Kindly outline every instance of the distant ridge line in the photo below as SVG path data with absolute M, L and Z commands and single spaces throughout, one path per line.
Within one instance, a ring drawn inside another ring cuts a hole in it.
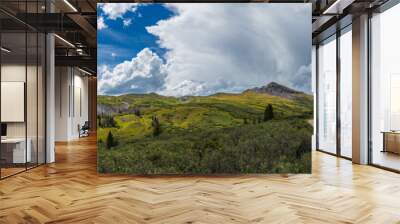
M 263 93 L 271 95 L 276 96 L 287 98 L 293 98 L 295 95 L 300 94 L 304 94 L 304 92 L 298 91 L 283 85 L 279 84 L 275 82 L 271 82 L 265 86 L 257 87 L 245 90 L 244 93 L 248 92 Z

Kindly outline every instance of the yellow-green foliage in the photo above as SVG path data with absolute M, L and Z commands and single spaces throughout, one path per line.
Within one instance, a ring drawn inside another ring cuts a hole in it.
M 98 104 L 112 109 L 110 113 L 116 123 L 116 127 L 103 127 L 98 128 L 99 152 L 99 163 L 102 163 L 102 172 L 166 173 L 186 173 L 185 169 L 176 165 L 159 167 L 150 161 L 157 161 L 159 156 L 168 156 L 164 150 L 177 150 L 184 154 L 186 149 L 191 153 L 195 152 L 205 136 L 209 133 L 217 138 L 215 142 L 223 142 L 223 138 L 232 139 L 238 133 L 244 137 L 246 129 L 248 133 L 265 133 L 258 128 L 273 132 L 282 131 L 286 130 L 279 127 L 279 122 L 288 127 L 288 119 L 292 122 L 301 121 L 302 128 L 300 136 L 307 136 L 311 139 L 311 130 L 305 121 L 312 118 L 312 112 L 313 104 L 311 95 L 299 94 L 291 99 L 283 98 L 260 93 L 246 92 L 241 94 L 230 94 L 222 93 L 209 96 L 194 96 L 177 98 L 162 96 L 155 94 L 142 94 L 138 95 L 132 94 L 120 96 L 98 96 Z M 112 161 L 104 155 L 123 161 L 125 165 L 143 160 L 147 160 L 150 171 L 143 168 L 116 167 L 108 169 L 103 165 L 118 164 Z M 287 158 L 279 153 L 285 163 L 271 165 L 270 171 L 277 170 L 285 170 L 291 172 L 304 172 L 309 171 L 301 163 L 286 169 L 281 168 L 287 163 L 293 163 L 293 158 Z M 262 122 L 265 109 L 268 104 L 273 105 L 274 117 L 274 130 L 270 130 Z M 110 130 L 119 144 L 110 151 L 105 151 L 104 144 Z M 159 136 L 153 136 L 152 117 L 157 117 L 161 126 Z M 209 170 L 204 168 L 191 167 L 190 172 L 209 173 L 220 172 L 219 168 Z M 290 152 L 296 152 L 297 148 L 304 140 L 296 140 Z M 239 172 L 247 172 L 260 171 L 251 166 L 249 169 L 240 168 Z M 184 158 L 190 157 L 190 155 L 183 155 L 180 159 L 174 154 L 172 164 Z M 221 153 L 234 153 L 218 144 L 211 147 L 221 147 L 225 149 Z M 299 161 L 310 162 L 304 154 Z M 149 157 L 141 158 L 139 150 Z M 227 131 L 227 135 L 220 135 L 221 131 Z M 201 145 L 206 152 L 207 145 Z M 254 135 L 254 139 L 263 137 Z M 136 115 L 134 111 L 141 111 Z M 271 142 L 277 138 L 270 138 Z M 244 148 L 237 148 L 241 152 Z M 284 138 L 291 139 L 290 135 Z M 244 143 L 238 145 L 244 147 Z M 217 154 L 223 158 L 223 154 Z M 192 156 L 200 156 L 196 154 Z
M 123 104 L 123 102 L 129 103 L 130 108 L 138 108 L 142 114 L 142 118 L 132 114 L 113 114 L 119 128 L 112 130 L 115 134 L 123 139 L 128 138 L 136 138 L 145 136 L 151 134 L 151 116 L 157 116 L 164 130 L 181 129 L 214 129 L 241 125 L 246 118 L 250 123 L 254 119 L 262 118 L 266 105 L 271 104 L 273 107 L 278 119 L 285 119 L 292 116 L 307 117 L 311 118 L 312 114 L 312 102 L 311 98 L 306 99 L 308 105 L 304 105 L 297 100 L 310 96 L 304 95 L 300 95 L 298 99 L 287 99 L 266 94 L 248 92 L 240 94 L 219 94 L 203 97 L 187 97 L 187 99 L 181 98 L 167 97 L 154 94 L 114 96 L 98 96 L 98 103 L 109 106 L 118 106 Z M 109 130 L 105 131 L 99 130 L 99 139 L 104 140 Z

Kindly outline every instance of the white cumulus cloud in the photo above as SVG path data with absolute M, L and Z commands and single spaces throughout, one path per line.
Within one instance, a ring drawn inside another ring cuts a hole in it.
M 311 63 L 311 10 L 309 4 L 264 4 L 167 4 L 169 8 L 175 12 L 176 16 L 160 21 L 156 25 L 147 27 L 147 31 L 158 37 L 160 46 L 167 49 L 166 58 L 168 75 L 166 88 L 172 88 L 187 80 L 202 82 L 208 89 L 217 87 L 220 85 L 212 85 L 216 78 L 228 81 L 244 88 L 264 85 L 272 81 L 293 87 L 297 87 L 304 91 L 308 91 L 311 75 L 300 74 L 306 78 L 302 83 L 297 83 L 295 76 L 300 67 L 307 66 Z M 213 91 L 220 91 L 218 88 Z
M 124 19 L 123 18 L 124 14 L 130 11 L 133 12 L 135 12 L 138 6 L 138 3 L 99 3 L 99 6 L 101 10 L 102 10 L 104 14 L 108 19 L 115 20 L 118 18 Z
M 204 95 L 211 95 L 217 92 L 232 93 L 243 91 L 245 88 L 238 83 L 230 82 L 226 80 L 216 79 L 216 80 L 208 82 L 192 80 L 184 80 L 173 86 L 171 85 L 165 85 L 164 88 L 157 92 L 162 95 L 173 96 L 187 96 L 191 95 L 195 96 Z
M 102 93 L 117 94 L 132 92 L 156 92 L 161 94 L 178 96 L 187 95 L 207 95 L 219 92 L 240 92 L 248 88 L 259 87 L 273 81 L 310 93 L 311 75 L 310 67 L 311 59 L 311 9 L 309 4 L 204 4 L 186 3 L 184 4 L 169 4 L 165 6 L 174 11 L 174 16 L 164 20 L 158 21 L 155 25 L 147 27 L 147 31 L 158 38 L 158 44 L 167 51 L 163 60 L 157 55 L 146 48 L 130 61 L 126 61 L 111 69 L 100 69 L 99 88 Z
M 110 69 L 106 66 L 100 66 L 99 68 L 98 91 L 100 94 L 117 95 L 125 93 L 136 92 L 146 93 L 155 92 L 162 90 L 165 84 L 166 73 L 164 67 L 165 67 L 161 59 L 149 49 L 145 48 L 140 52 L 130 61 L 125 61 Z
M 104 21 L 104 17 L 100 16 L 97 18 L 97 26 L 98 30 L 101 30 L 107 28 L 107 26 Z
M 132 21 L 132 19 L 124 19 L 123 21 L 123 25 L 126 26 L 126 27 L 131 25 Z
M 192 80 L 184 80 L 180 83 L 179 83 L 175 86 L 170 86 L 170 88 L 162 90 L 160 93 L 164 95 L 184 96 L 191 95 L 198 95 L 202 93 L 206 90 L 206 86 L 204 86 L 205 83 Z
M 294 85 L 292 86 L 295 88 L 300 89 L 306 92 L 311 92 L 311 76 L 310 78 L 311 70 L 311 64 L 307 65 L 309 66 L 300 66 L 296 73 L 295 74 L 293 80 Z

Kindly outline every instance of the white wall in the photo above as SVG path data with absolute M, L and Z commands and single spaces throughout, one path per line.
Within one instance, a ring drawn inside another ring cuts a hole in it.
M 55 124 L 56 128 L 55 137 L 55 141 L 70 141 L 79 138 L 78 125 L 82 126 L 86 120 L 88 122 L 88 78 L 81 72 L 78 69 L 70 67 L 56 67 L 56 80 L 55 84 L 56 88 L 55 95 Z
M 43 88 L 44 84 L 43 79 L 44 75 L 41 67 L 29 65 L 13 63 L 14 64 L 2 64 L 1 68 L 2 82 L 14 82 L 24 83 L 26 86 L 26 100 L 25 97 L 25 86 L 18 90 L 15 90 L 20 94 L 23 101 L 21 105 L 17 108 L 8 106 L 4 106 L 2 101 L 2 114 L 7 113 L 12 113 L 19 114 L 22 119 L 21 121 L 13 122 L 5 122 L 7 125 L 7 138 L 24 138 L 26 135 L 29 140 L 32 158 L 31 162 L 37 162 L 36 159 L 39 159 L 38 163 L 44 163 L 45 144 L 44 137 L 45 133 L 44 128 L 45 124 L 44 115 L 44 92 Z M 2 99 L 11 97 L 6 95 L 11 93 L 9 92 L 3 92 L 6 90 L 2 88 Z M 26 111 L 26 121 L 24 116 Z
M 68 90 L 70 82 L 70 78 L 68 74 L 70 70 L 66 67 L 56 67 L 55 70 L 55 141 L 68 141 L 68 132 L 69 124 L 68 126 L 69 108 L 69 103 L 68 105 L 69 98 L 68 94 L 69 90 Z
M 23 65 L 13 64 L 10 64 L 6 65 L 2 65 L 1 68 L 1 81 L 12 81 L 25 82 L 26 69 L 25 64 Z M 11 122 L 7 123 L 7 136 L 10 137 L 25 137 L 25 122 Z M 1 110 L 7 110 L 7 108 L 1 108 Z
M 74 77 L 73 84 L 74 88 L 71 88 L 75 91 L 72 94 L 71 99 L 74 99 L 74 102 L 71 102 L 71 105 L 73 105 L 73 108 L 71 108 L 72 114 L 71 125 L 72 129 L 71 130 L 70 135 L 74 137 L 71 138 L 75 138 L 79 137 L 78 126 L 78 125 L 82 126 L 85 122 L 86 121 L 88 121 L 88 78 L 83 76 L 82 77 L 82 73 L 75 69 L 74 72 Z M 77 72 L 79 72 L 78 74 L 77 76 Z
M 26 83 L 26 70 L 28 73 L 28 82 L 29 86 L 36 86 L 36 80 L 32 80 L 31 74 L 36 74 L 36 66 L 28 66 L 16 64 L 3 64 L 1 68 L 2 73 L 1 82 L 22 82 Z M 36 130 L 36 121 L 37 117 L 36 113 L 33 113 L 32 112 L 32 107 L 34 107 L 34 111 L 36 112 L 37 103 L 36 94 L 36 88 L 27 88 L 27 106 L 31 106 L 31 109 L 26 108 L 28 113 L 27 116 L 29 124 L 28 125 L 28 129 L 32 128 Z M 7 122 L 8 126 L 8 137 L 25 137 L 25 128 L 26 122 Z M 6 110 L 9 108 L 2 108 L 2 110 Z M 30 137 L 29 134 L 28 132 L 28 137 Z M 24 108 L 21 109 L 24 110 Z

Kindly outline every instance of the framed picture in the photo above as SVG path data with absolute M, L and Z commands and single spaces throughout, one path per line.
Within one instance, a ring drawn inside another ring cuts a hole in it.
M 190 3 L 165 4 L 157 3 L 100 3 L 98 9 L 98 170 L 102 173 L 151 174 L 231 174 L 254 173 L 311 173 L 311 142 L 313 130 L 313 98 L 311 91 L 311 4 L 219 3 L 212 4 Z

